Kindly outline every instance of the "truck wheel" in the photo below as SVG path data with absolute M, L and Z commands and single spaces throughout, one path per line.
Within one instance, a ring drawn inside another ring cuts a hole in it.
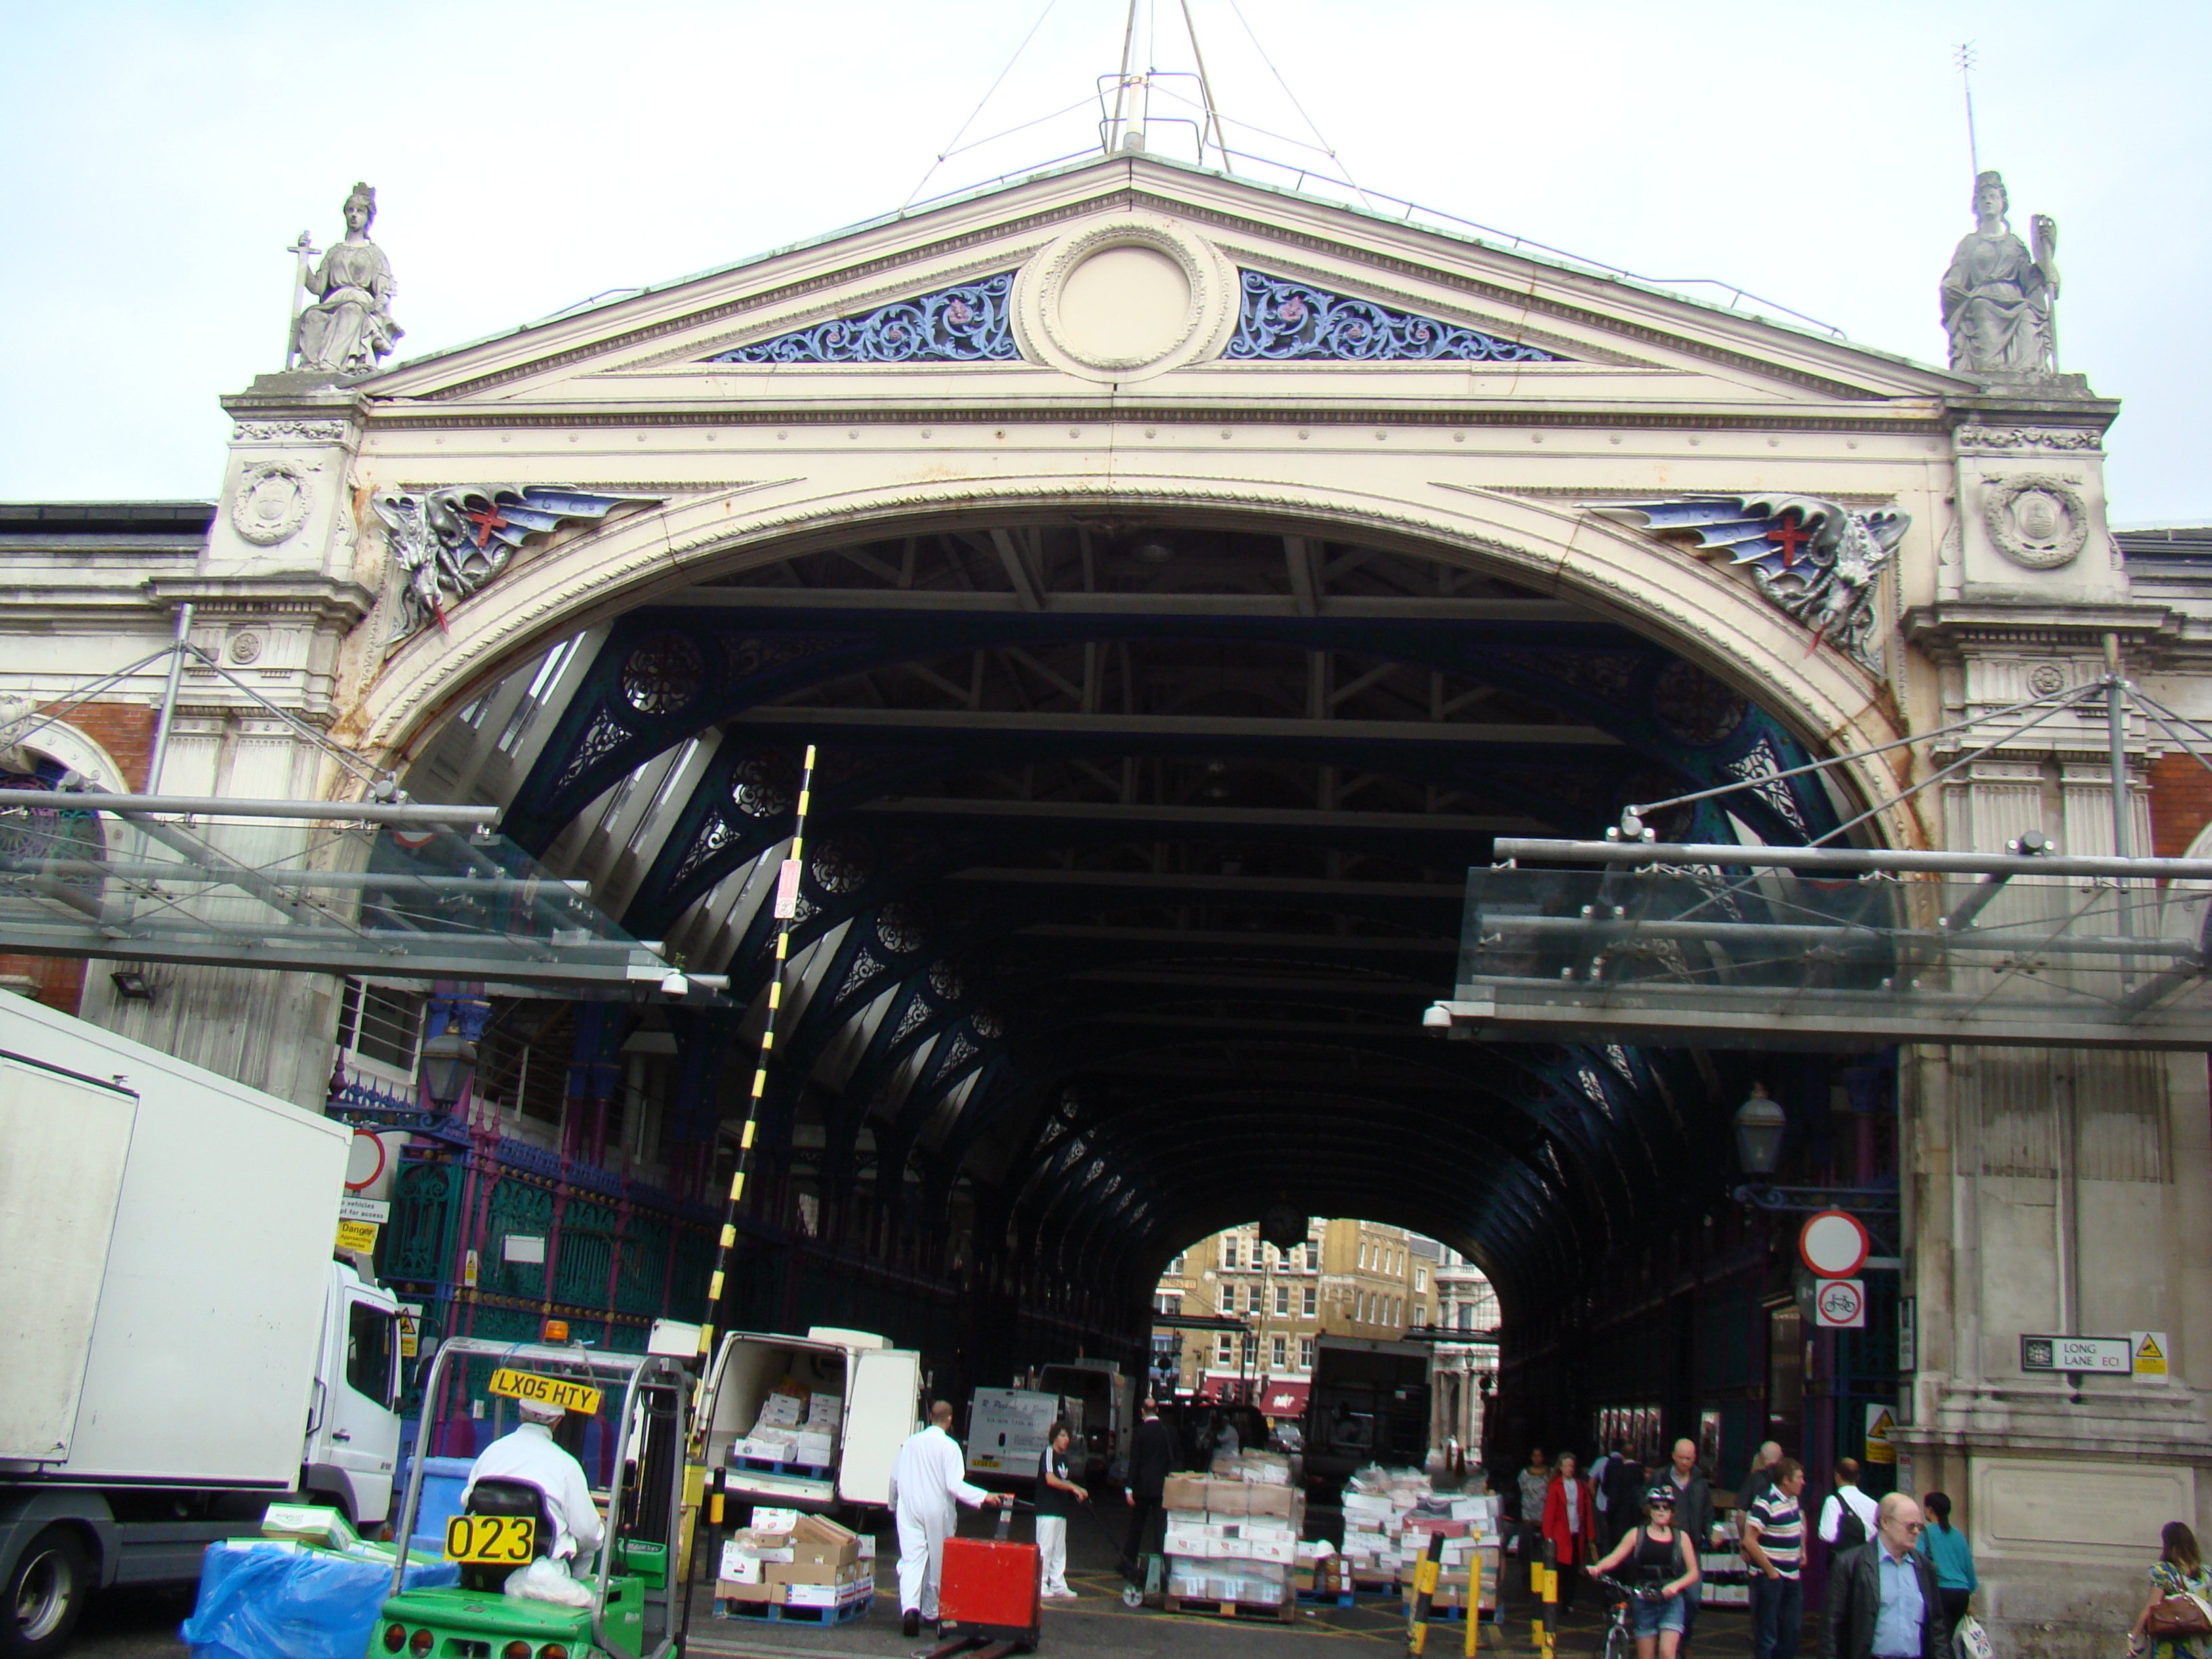
M 72 1632 L 91 1586 L 90 1562 L 82 1542 L 72 1529 L 54 1526 L 37 1535 L 21 1555 L 6 1586 L 3 1608 L 7 1617 L 0 1620 L 0 1652 L 11 1659 L 43 1659 L 61 1650 Z

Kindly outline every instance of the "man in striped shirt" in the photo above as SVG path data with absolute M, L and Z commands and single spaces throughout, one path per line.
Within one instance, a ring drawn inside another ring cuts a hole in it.
M 1774 1465 L 1772 1483 L 1753 1504 L 1747 1519 L 1742 1550 L 1753 1572 L 1750 1586 L 1755 1659 L 1796 1659 L 1803 1617 L 1802 1573 L 1806 1523 L 1798 1501 L 1805 1486 L 1805 1471 L 1797 1459 L 1784 1457 Z

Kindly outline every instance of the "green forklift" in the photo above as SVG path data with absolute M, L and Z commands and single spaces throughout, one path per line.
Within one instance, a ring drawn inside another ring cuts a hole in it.
M 683 1462 L 693 1378 L 679 1360 L 662 1355 L 611 1353 L 556 1342 L 514 1344 L 459 1337 L 439 1346 L 423 1383 L 423 1423 L 436 1422 L 448 1388 L 459 1388 L 472 1417 L 488 1417 L 501 1431 L 522 1399 L 566 1407 L 562 1431 L 594 1418 L 602 1420 L 601 1455 L 611 1448 L 612 1474 L 603 1497 L 607 1533 L 592 1570 L 574 1563 L 575 1581 L 589 1604 L 574 1607 L 504 1595 L 507 1577 L 551 1551 L 550 1516 L 536 1489 L 519 1481 L 480 1480 L 460 1511 L 445 1521 L 445 1554 L 460 1568 L 458 1585 L 403 1589 L 398 1567 L 363 1659 L 671 1659 L 681 1652 L 684 1624 L 675 1564 L 681 1525 Z M 395 1536 L 415 1539 L 422 1508 L 426 1457 L 413 1458 Z

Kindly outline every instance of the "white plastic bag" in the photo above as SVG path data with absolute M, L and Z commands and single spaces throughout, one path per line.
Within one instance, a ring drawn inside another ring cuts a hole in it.
M 1954 1632 L 1954 1649 L 1960 1659 L 1996 1659 L 1994 1648 L 1979 1620 L 1969 1613 L 1960 1620 Z
M 538 1558 L 508 1576 L 504 1586 L 504 1595 L 517 1599 L 537 1601 L 572 1608 L 588 1608 L 593 1601 L 591 1591 L 571 1577 L 563 1563 L 548 1557 Z

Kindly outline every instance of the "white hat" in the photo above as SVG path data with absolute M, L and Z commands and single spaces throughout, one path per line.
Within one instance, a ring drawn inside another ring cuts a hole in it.
M 518 1402 L 522 1418 L 526 1420 L 550 1424 L 558 1423 L 565 1415 L 565 1407 L 553 1402 L 528 1399 L 523 1399 Z

